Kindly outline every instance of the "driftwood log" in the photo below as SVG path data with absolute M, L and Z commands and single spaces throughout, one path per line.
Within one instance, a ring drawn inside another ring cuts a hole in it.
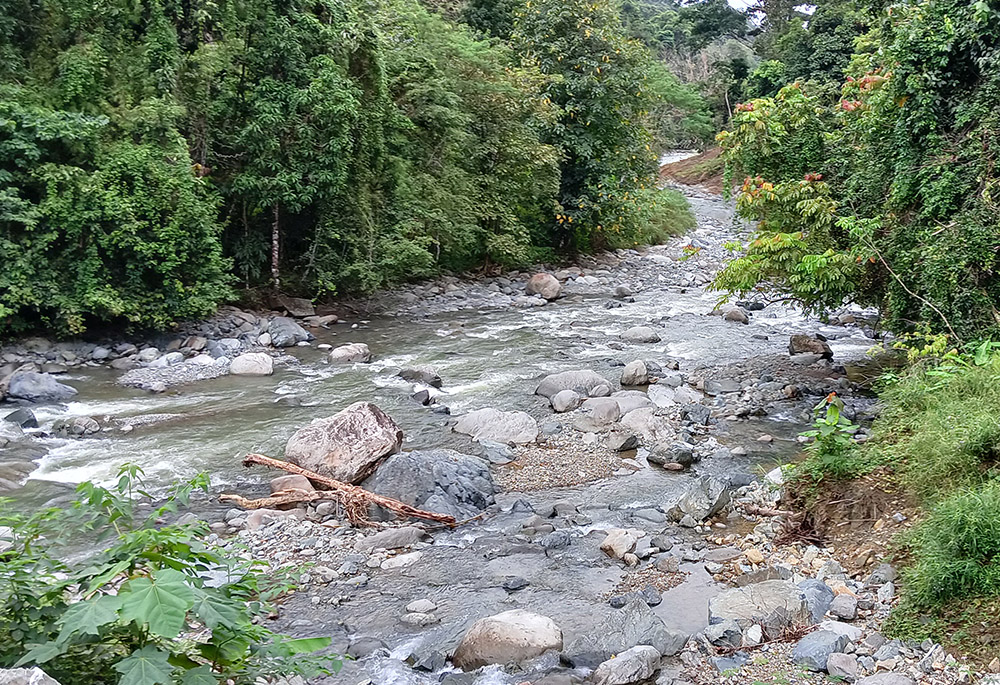
M 311 491 L 293 488 L 278 492 L 269 497 L 251 500 L 237 495 L 224 494 L 219 498 L 247 509 L 269 508 L 286 504 L 335 499 L 341 502 L 352 523 L 366 523 L 368 506 L 373 504 L 392 512 L 401 517 L 417 518 L 454 526 L 457 520 L 452 516 L 422 510 L 391 498 L 367 491 L 362 488 L 315 473 L 294 464 L 259 454 L 251 453 L 244 458 L 243 465 L 249 467 L 255 464 L 282 470 L 305 477 L 315 484 L 329 489 Z

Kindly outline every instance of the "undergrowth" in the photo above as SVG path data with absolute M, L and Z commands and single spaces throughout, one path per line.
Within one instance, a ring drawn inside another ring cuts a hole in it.
M 928 636 L 967 648 L 974 640 L 996 637 L 1000 627 L 982 623 L 983 609 L 1000 607 L 1000 411 L 1000 359 L 994 343 L 985 342 L 966 355 L 953 350 L 918 360 L 904 373 L 886 375 L 879 390 L 885 408 L 872 427 L 872 440 L 858 452 L 867 466 L 873 463 L 891 464 L 894 478 L 923 509 L 915 527 L 898 538 L 910 562 L 903 570 L 901 601 L 884 627 L 887 633 L 903 638 L 922 639 Z M 849 470 L 853 461 L 849 458 L 836 468 Z
M 316 653 L 330 645 L 330 638 L 291 639 L 267 629 L 260 620 L 271 612 L 271 602 L 294 586 L 296 578 L 203 541 L 208 527 L 203 523 L 163 525 L 163 518 L 176 512 L 195 488 L 207 489 L 206 477 L 178 485 L 166 500 L 143 517 L 138 506 L 152 502 L 142 488 L 141 472 L 136 466 L 123 467 L 117 487 L 108 489 L 84 482 L 73 508 L 45 509 L 26 516 L 4 509 L 0 522 L 0 667 L 39 665 L 60 682 L 75 685 L 215 685 L 246 685 L 275 677 L 296 674 L 308 677 L 335 672 L 341 663 L 334 657 Z M 89 545 L 98 551 L 81 557 L 79 547 Z
M 679 191 L 670 188 L 643 190 L 642 211 L 643 215 L 633 242 L 629 242 L 628 237 L 620 234 L 608 233 L 609 247 L 618 248 L 634 247 L 639 244 L 652 245 L 662 244 L 672 237 L 684 234 L 696 227 L 696 220 L 687 201 Z

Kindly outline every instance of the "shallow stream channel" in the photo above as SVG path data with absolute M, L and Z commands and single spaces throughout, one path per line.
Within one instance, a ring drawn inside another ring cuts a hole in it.
M 708 600 L 722 588 L 705 565 L 726 553 L 706 544 L 706 534 L 731 535 L 753 525 L 725 513 L 695 528 L 678 526 L 667 514 L 679 497 L 707 474 L 739 487 L 801 452 L 797 436 L 811 421 L 810 408 L 830 391 L 839 391 L 860 419 L 871 401 L 850 387 L 845 370 L 874 344 L 862 312 L 847 313 L 835 324 L 808 319 L 787 304 L 745 305 L 748 323 L 713 312 L 720 296 L 706 287 L 729 254 L 723 246 L 741 233 L 728 203 L 704 190 L 684 189 L 699 220 L 697 229 L 662 246 L 603 255 L 566 272 L 561 298 L 539 306 L 493 306 L 497 281 L 458 281 L 445 288 L 403 289 L 380 297 L 374 310 L 389 312 L 316 331 L 312 345 L 285 349 L 270 377 L 227 376 L 176 386 L 158 394 L 117 384 L 121 371 L 77 366 L 59 378 L 79 391 L 68 403 L 32 406 L 39 423 L 37 467 L 19 489 L 4 494 L 26 509 L 67 500 L 73 485 L 87 479 L 109 483 L 123 462 L 137 462 L 155 488 L 207 471 L 214 491 L 262 497 L 274 472 L 240 466 L 248 451 L 282 457 L 285 443 L 298 428 L 358 401 L 373 402 L 404 430 L 403 451 L 445 448 L 479 456 L 483 447 L 451 429 L 462 413 L 487 407 L 528 413 L 539 422 L 542 445 L 516 448 L 511 463 L 489 465 L 499 492 L 483 517 L 452 530 L 430 525 L 423 539 L 399 550 L 365 550 L 364 534 L 343 526 L 283 518 L 240 532 L 219 524 L 217 532 L 279 563 L 311 563 L 301 588 L 284 602 L 274 626 L 298 636 L 333 635 L 337 652 L 356 655 L 331 682 L 420 685 L 434 683 L 490 685 L 579 682 L 594 665 L 547 655 L 516 667 L 487 666 L 464 674 L 446 660 L 470 626 L 479 618 L 518 608 L 549 617 L 562 629 L 564 645 L 608 626 L 622 603 L 638 597 L 672 630 L 695 634 L 708 623 Z M 580 421 L 580 411 L 558 414 L 534 390 L 544 376 L 568 370 L 593 370 L 619 389 L 623 365 L 639 358 L 682 380 L 709 412 L 700 420 L 665 401 L 654 406 L 660 443 L 693 445 L 696 462 L 683 470 L 668 470 L 646 459 L 655 449 L 637 428 L 641 448 L 620 453 L 607 447 L 607 432 Z M 94 417 L 129 430 L 107 430 L 81 438 L 47 436 L 52 424 L 69 416 Z M 635 549 L 638 564 L 630 566 L 600 550 L 607 531 L 616 527 L 642 534 Z M 370 364 L 330 364 L 319 344 L 367 343 L 374 357 Z M 834 354 L 832 362 L 789 353 L 789 337 L 798 334 L 822 334 Z M 443 381 L 441 389 L 417 387 L 397 375 L 401 368 L 431 366 Z M 212 497 L 195 511 L 212 523 L 240 519 Z M 622 333 L 637 326 L 654 329 L 658 342 L 636 342 Z M 435 402 L 425 407 L 410 396 L 424 388 Z M 656 682 L 673 683 L 668 661 Z

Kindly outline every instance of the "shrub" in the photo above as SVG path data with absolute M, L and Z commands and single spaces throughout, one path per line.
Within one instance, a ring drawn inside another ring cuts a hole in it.
M 608 234 L 608 246 L 618 248 L 661 244 L 672 237 L 681 235 L 696 227 L 696 221 L 687 201 L 680 192 L 669 188 L 640 191 L 641 218 L 634 234 Z
M 196 488 L 207 489 L 204 475 L 177 488 L 144 519 L 137 516 L 138 505 L 151 499 L 142 489 L 141 471 L 136 467 L 123 467 L 117 487 L 109 490 L 86 482 L 78 488 L 79 498 L 70 510 L 47 509 L 28 516 L 9 514 L 0 517 L 0 529 L 8 545 L 0 574 L 0 667 L 39 663 L 54 678 L 75 685 L 149 685 L 162 684 L 205 685 L 221 682 L 248 685 L 260 676 L 330 673 L 340 666 L 335 658 L 312 655 L 330 643 L 328 638 L 289 639 L 254 622 L 269 611 L 268 602 L 291 586 L 287 575 L 266 570 L 263 563 L 238 558 L 200 539 L 207 532 L 204 523 L 157 525 L 159 519 L 176 511 Z M 93 536 L 100 551 L 81 560 L 78 553 L 67 554 L 66 543 L 81 544 L 80 535 Z

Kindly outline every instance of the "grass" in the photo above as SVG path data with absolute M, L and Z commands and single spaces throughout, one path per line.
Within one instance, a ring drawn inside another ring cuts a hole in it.
M 674 189 L 664 188 L 652 192 L 653 201 L 648 220 L 643 229 L 643 239 L 646 244 L 659 244 L 674 236 L 681 235 L 696 227 L 696 220 L 687 201 L 681 193 Z
M 923 500 L 932 502 L 957 489 L 974 486 L 994 477 L 1000 454 L 1000 361 L 996 357 L 988 364 L 972 368 L 944 367 L 915 367 L 884 388 L 881 394 L 887 408 L 873 427 L 873 449 L 885 452 L 898 464 L 900 478 L 906 487 Z

